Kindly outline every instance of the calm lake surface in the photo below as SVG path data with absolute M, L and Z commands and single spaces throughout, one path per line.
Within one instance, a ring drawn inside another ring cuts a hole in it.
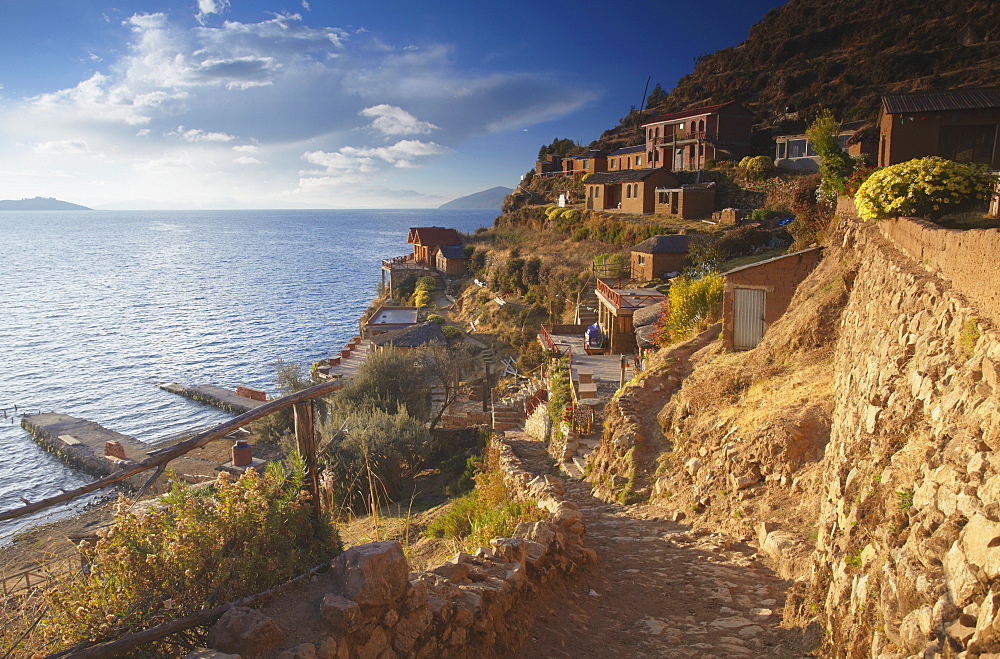
M 231 388 L 241 383 L 275 393 L 273 361 L 308 363 L 332 355 L 357 331 L 358 319 L 377 290 L 381 259 L 411 252 L 406 240 L 410 226 L 446 226 L 469 232 L 492 223 L 496 210 L 338 210 L 334 211 L 0 212 L 0 407 L 63 413 L 91 420 L 149 443 L 183 431 L 224 421 L 232 415 L 159 390 L 162 383 L 211 384 Z M 71 469 L 39 447 L 19 425 L 19 416 L 5 420 L 0 414 L 0 511 L 19 506 L 21 496 L 33 501 L 87 483 L 92 478 Z M 28 526 L 71 513 L 94 500 L 90 498 L 27 520 L 0 523 L 0 545 Z

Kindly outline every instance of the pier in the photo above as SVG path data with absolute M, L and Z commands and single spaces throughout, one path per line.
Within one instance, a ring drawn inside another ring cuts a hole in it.
M 218 386 L 205 384 L 189 386 L 173 383 L 159 386 L 162 390 L 210 405 L 235 414 L 241 414 L 257 408 L 266 403 L 266 397 L 263 392 L 245 387 L 238 387 L 236 392 Z
M 57 413 L 45 413 L 22 416 L 21 426 L 30 432 L 37 442 L 70 464 L 92 475 L 103 477 L 116 473 L 129 464 L 140 462 L 150 457 L 150 453 L 162 451 L 165 446 L 183 441 L 185 434 L 154 445 L 145 443 L 130 436 L 108 429 L 93 421 Z M 193 482 L 213 478 L 220 463 L 214 460 L 185 455 L 170 461 L 170 468 L 182 477 Z M 123 481 L 131 488 L 138 489 L 148 480 L 149 474 L 140 473 Z M 162 491 L 164 483 L 160 481 L 158 491 Z

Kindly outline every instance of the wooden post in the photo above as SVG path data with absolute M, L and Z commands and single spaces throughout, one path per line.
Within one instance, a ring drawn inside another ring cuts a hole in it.
M 319 515 L 320 509 L 319 486 L 317 468 L 316 441 L 314 427 L 314 400 L 308 400 L 294 404 L 294 415 L 297 449 L 304 460 L 306 469 L 305 480 L 306 488 L 312 497 L 312 502 L 315 514 Z

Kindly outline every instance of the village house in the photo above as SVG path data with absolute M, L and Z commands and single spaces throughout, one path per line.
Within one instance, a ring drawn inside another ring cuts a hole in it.
M 645 145 L 639 145 L 624 147 L 614 151 L 608 155 L 608 171 L 616 171 L 634 169 L 640 169 L 649 167 L 645 157 L 646 148 Z
M 644 214 L 654 213 L 655 208 L 655 192 L 658 187 L 669 188 L 677 188 L 680 184 L 675 175 L 666 168 L 623 170 L 598 173 L 593 175 L 584 182 L 587 208 L 592 210 Z
M 816 247 L 734 269 L 724 273 L 725 283 L 723 298 L 723 320 L 722 339 L 724 348 L 728 350 L 749 350 L 759 343 L 768 327 L 784 314 L 799 284 L 809 275 L 819 262 L 822 248 Z
M 546 175 L 544 174 L 562 173 L 563 171 L 562 156 L 553 154 L 546 154 L 542 160 L 536 161 L 535 170 L 536 174 Z
M 432 227 L 410 227 L 407 242 L 413 244 L 413 253 L 382 260 L 382 287 L 385 288 L 387 284 L 390 292 L 402 282 L 411 277 L 427 275 L 438 271 L 438 254 L 441 248 L 447 246 L 456 246 L 461 250 L 461 243 L 457 232 L 454 228 Z M 446 274 L 449 267 L 455 272 L 459 266 L 456 261 L 449 262 L 447 258 L 443 262 L 446 268 L 441 272 Z M 464 274 L 465 263 L 463 259 L 461 266 Z M 454 249 L 448 253 L 455 254 Z M 387 282 L 386 272 L 389 276 Z
M 385 305 L 376 309 L 361 326 L 361 337 L 368 338 L 391 331 L 407 328 L 418 323 L 419 311 L 416 307 L 406 306 Z
M 650 167 L 666 167 L 674 171 L 682 171 L 703 169 L 707 160 L 737 160 L 749 154 L 752 123 L 752 114 L 740 104 L 736 101 L 661 115 L 643 124 L 646 134 L 646 155 Z
M 780 133 L 773 136 L 775 141 L 775 165 L 780 168 L 814 172 L 819 171 L 820 157 L 813 149 L 802 129 L 788 133 Z M 838 138 L 839 144 L 850 156 L 866 155 L 871 162 L 875 161 L 877 150 L 877 134 L 867 121 L 843 122 Z
M 678 187 L 656 187 L 654 212 L 688 219 L 699 219 L 711 217 L 715 208 L 715 200 L 716 186 L 714 182 L 706 183 L 682 185 Z
M 669 235 L 659 235 L 649 238 L 635 246 L 631 250 L 631 278 L 640 281 L 649 281 L 657 279 L 664 279 L 667 273 L 680 272 L 691 265 L 691 261 L 688 255 L 689 244 L 691 236 L 684 233 Z
M 994 170 L 1000 170 L 1000 149 L 997 144 L 1000 125 L 1000 87 L 989 87 L 917 92 L 905 94 L 892 94 L 883 96 L 879 127 L 881 137 L 878 156 L 879 166 L 891 165 L 926 156 L 938 156 L 956 161 L 986 164 Z
M 592 174 L 600 172 L 605 172 L 608 168 L 607 157 L 602 151 L 595 149 L 590 149 L 578 155 L 566 157 L 562 158 L 563 172 L 566 174 Z
M 436 257 L 436 268 L 438 272 L 450 278 L 463 276 L 466 272 L 466 263 L 467 259 L 465 255 L 464 248 L 460 245 L 443 245 L 439 247 Z
M 607 354 L 634 354 L 637 350 L 637 345 L 633 315 L 639 309 L 664 302 L 667 296 L 653 288 L 615 288 L 598 279 L 596 291 L 598 302 L 598 324 L 607 339 Z

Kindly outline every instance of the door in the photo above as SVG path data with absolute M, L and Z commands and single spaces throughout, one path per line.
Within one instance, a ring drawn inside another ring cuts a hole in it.
M 735 288 L 734 293 L 734 324 L 733 347 L 738 350 L 744 350 L 753 348 L 761 341 L 765 328 L 765 291 L 760 289 Z

